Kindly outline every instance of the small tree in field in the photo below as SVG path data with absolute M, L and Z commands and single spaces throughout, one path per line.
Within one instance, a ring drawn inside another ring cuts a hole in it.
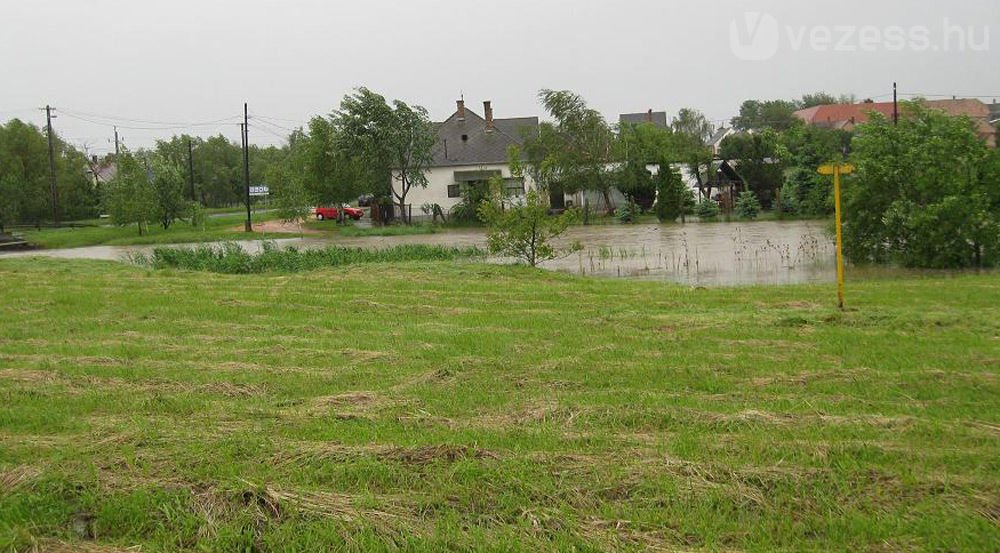
M 478 210 L 479 217 L 488 225 L 487 235 L 489 252 L 523 261 L 533 267 L 544 261 L 557 258 L 561 255 L 552 244 L 552 240 L 564 232 L 570 223 L 576 220 L 577 211 L 569 210 L 558 216 L 549 216 L 548 207 L 539 193 L 535 190 L 529 190 L 522 201 L 506 201 L 499 190 L 503 187 L 495 180 L 490 183 L 494 192 L 489 199 L 481 203 Z
M 156 218 L 164 230 L 168 229 L 174 221 L 185 216 L 190 212 L 191 206 L 184 198 L 183 192 L 184 188 L 184 177 L 179 167 L 163 156 L 153 155 L 150 160 L 151 174 L 150 183 L 154 191 L 156 200 Z
M 113 224 L 120 226 L 136 224 L 140 235 L 144 234 L 148 227 L 148 223 L 157 220 L 159 211 L 156 190 L 152 185 L 146 170 L 135 156 L 128 152 L 124 152 L 119 159 L 117 175 L 104 188 L 104 200 L 105 208 Z

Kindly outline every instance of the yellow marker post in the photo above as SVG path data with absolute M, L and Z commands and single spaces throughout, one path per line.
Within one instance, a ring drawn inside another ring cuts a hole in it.
M 856 168 L 853 165 L 841 163 L 824 165 L 818 168 L 818 172 L 823 175 L 832 175 L 834 179 L 836 230 L 836 252 L 838 307 L 844 310 L 844 274 L 843 263 L 842 240 L 841 204 L 840 181 L 840 174 L 852 174 Z

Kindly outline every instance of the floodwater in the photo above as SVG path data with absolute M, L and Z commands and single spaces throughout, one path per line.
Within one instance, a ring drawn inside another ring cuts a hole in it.
M 563 249 L 577 243 L 581 249 L 559 259 L 545 262 L 542 266 L 547 269 L 592 276 L 672 281 L 695 286 L 720 286 L 831 281 L 835 278 L 834 245 L 822 222 L 809 221 L 767 222 L 612 225 L 573 226 L 559 239 L 556 244 Z M 486 247 L 485 233 L 480 229 L 458 229 L 423 235 L 341 238 L 330 239 L 310 237 L 275 239 L 277 245 L 310 248 L 331 245 L 380 248 L 403 244 L 425 244 Z M 127 260 L 130 253 L 148 253 L 155 246 L 97 246 L 80 248 L 9 253 L 0 256 L 39 256 L 82 259 Z M 260 249 L 261 240 L 238 242 L 245 250 L 254 252 Z

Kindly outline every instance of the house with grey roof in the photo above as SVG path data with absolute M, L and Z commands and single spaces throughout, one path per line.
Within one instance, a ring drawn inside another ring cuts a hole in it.
M 665 129 L 669 128 L 666 112 L 662 111 L 654 112 L 651 108 L 647 112 L 620 114 L 619 121 L 619 126 L 630 125 L 638 125 L 648 123 L 652 124 L 658 128 Z
M 455 112 L 443 122 L 435 123 L 437 139 L 432 151 L 433 161 L 427 172 L 428 187 L 424 188 L 412 188 L 407 195 L 407 201 L 411 207 L 407 216 L 417 219 L 430 216 L 420 208 L 438 205 L 446 213 L 461 200 L 463 186 L 485 186 L 490 177 L 499 176 L 504 180 L 506 190 L 513 195 L 524 194 L 527 189 L 534 186 L 529 177 L 515 177 L 512 173 L 508 161 L 508 151 L 510 147 L 523 145 L 525 139 L 538 133 L 539 117 L 494 118 L 491 101 L 483 101 L 483 116 L 466 107 L 464 100 L 457 100 Z
M 728 128 L 723 126 L 718 129 L 709 140 L 707 144 L 712 150 L 714 158 L 718 158 L 720 155 L 722 142 L 728 137 L 736 133 L 735 129 L 731 127 Z

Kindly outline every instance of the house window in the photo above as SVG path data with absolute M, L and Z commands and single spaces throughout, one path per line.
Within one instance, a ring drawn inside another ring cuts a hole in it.
M 517 178 L 506 178 L 504 181 L 504 190 L 507 195 L 514 196 L 522 196 L 525 194 L 524 183 L 523 179 Z
M 469 137 L 468 136 L 467 134 L 463 134 L 462 136 L 461 134 L 461 139 L 463 142 L 467 142 Z
M 448 198 L 457 198 L 461 196 L 460 184 L 452 184 L 447 187 Z

